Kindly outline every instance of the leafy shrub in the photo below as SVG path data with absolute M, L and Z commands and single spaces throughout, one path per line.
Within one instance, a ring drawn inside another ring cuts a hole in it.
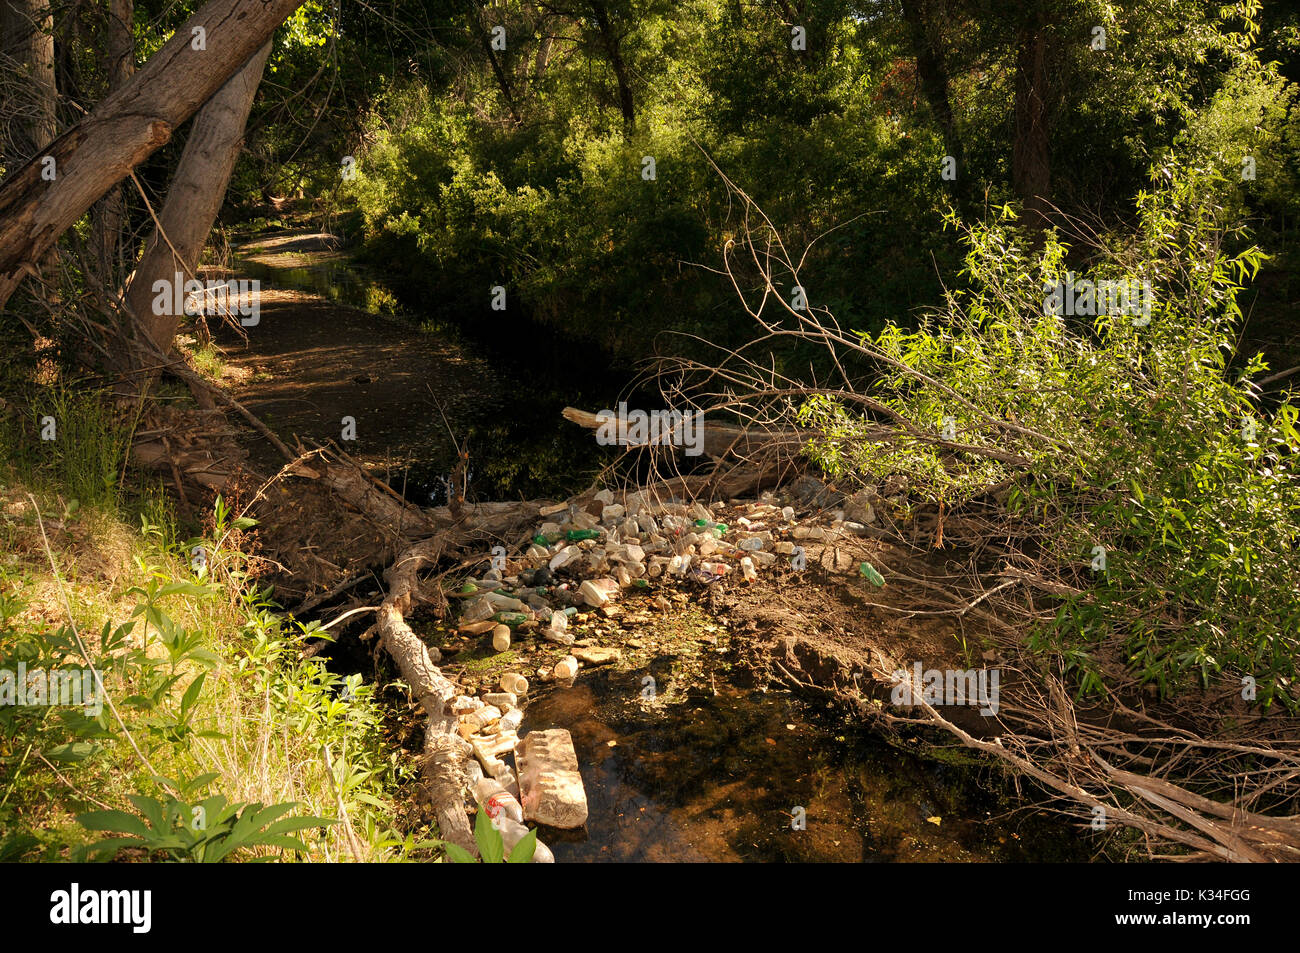
M 839 400 L 818 396 L 800 407 L 801 420 L 819 431 L 812 453 L 828 470 L 875 480 L 904 473 L 916 498 L 956 505 L 1004 483 L 1009 514 L 1036 528 L 1032 554 L 1060 580 L 1083 585 L 1061 600 L 1054 622 L 1032 634 L 1031 646 L 1060 654 L 1089 693 L 1107 688 L 1098 655 L 1116 643 L 1136 679 L 1171 693 L 1193 676 L 1203 682 L 1226 671 L 1256 679 L 1259 703 L 1295 706 L 1300 639 L 1300 552 L 1300 494 L 1296 493 L 1297 407 L 1288 399 L 1266 404 L 1251 383 L 1266 367 L 1259 355 L 1235 370 L 1230 364 L 1242 315 L 1236 297 L 1264 259 L 1257 247 L 1229 255 L 1220 179 L 1208 169 L 1181 170 L 1171 163 L 1158 170 L 1158 189 L 1140 196 L 1138 237 L 1115 250 L 1094 249 L 1087 276 L 1149 282 L 1155 297 L 1148 324 L 1137 315 L 1077 317 L 1047 313 L 1045 289 L 1064 278 L 1069 248 L 1052 233 L 1037 251 L 1006 208 L 998 219 L 967 231 L 969 291 L 952 293 L 945 308 L 911 331 L 895 324 L 866 342 L 890 362 L 870 394 L 922 429 L 882 442 L 868 437 L 868 424 Z M 1002 454 L 951 452 L 935 437 L 946 417 L 959 443 Z M 1105 550 L 1105 572 L 1087 578 L 1094 546 Z

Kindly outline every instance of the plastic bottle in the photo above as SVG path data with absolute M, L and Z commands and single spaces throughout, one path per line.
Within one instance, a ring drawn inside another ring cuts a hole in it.
M 524 603 L 519 600 L 498 592 L 488 592 L 485 597 L 489 603 L 499 610 L 518 612 L 524 608 Z
M 550 570 L 554 571 L 566 565 L 580 554 L 580 550 L 576 546 L 570 545 L 561 549 L 549 562 L 548 567 Z
M 508 817 L 518 823 L 523 823 L 523 809 L 517 799 L 496 779 L 486 777 L 475 782 L 472 789 L 475 799 L 492 819 L 502 816 Z
M 462 624 L 484 621 L 492 617 L 496 610 L 485 597 L 480 596 L 469 603 L 459 617 Z
M 601 535 L 600 531 L 596 529 L 577 529 L 566 532 L 566 539 L 571 543 L 587 540 L 596 539 Z
M 717 538 L 721 538 L 726 532 L 728 528 L 727 524 L 714 522 L 706 519 L 695 519 L 694 526 L 707 532 Z
M 503 624 L 499 624 L 493 629 L 492 638 L 492 645 L 494 650 L 498 652 L 505 652 L 510 648 L 511 642 L 511 631 L 508 625 Z
M 860 575 L 864 577 L 877 587 L 883 587 L 885 583 L 883 576 L 868 562 L 862 562 L 859 567 Z
M 493 825 L 501 835 L 506 857 L 530 831 L 522 821 L 522 807 L 512 793 L 496 779 L 484 778 L 472 784 L 473 794 L 480 807 L 493 820 Z M 553 853 L 539 840 L 536 844 L 532 863 L 554 863 Z
M 578 670 L 578 662 L 576 658 L 570 655 L 561 660 L 555 667 L 553 671 L 554 675 L 557 679 L 570 679 L 575 678 Z
M 488 724 L 501 718 L 502 712 L 494 706 L 490 705 L 485 706 L 461 718 L 462 723 L 469 725 L 476 730 L 481 729 Z
M 515 845 L 527 835 L 529 831 L 525 825 L 518 823 L 507 817 L 498 817 L 495 825 L 500 833 L 507 858 L 514 849 Z M 533 863 L 554 863 L 554 856 L 542 841 L 537 840 L 532 860 Z
M 499 682 L 500 687 L 504 691 L 513 693 L 517 695 L 522 695 L 527 693 L 529 684 L 527 678 L 517 673 L 508 672 L 501 675 Z
M 741 559 L 740 563 L 744 579 L 748 583 L 752 583 L 756 581 L 757 575 L 754 564 L 751 558 L 747 556 Z

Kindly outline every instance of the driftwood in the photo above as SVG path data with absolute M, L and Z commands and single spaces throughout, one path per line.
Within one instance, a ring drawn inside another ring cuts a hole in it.
M 766 455 L 781 453 L 790 456 L 796 455 L 809 434 L 794 428 L 778 429 L 741 426 L 711 422 L 706 419 L 696 426 L 702 437 L 702 453 L 714 460 L 734 459 L 751 460 L 758 454 Z M 599 429 L 605 421 L 597 414 L 566 406 L 562 412 L 564 418 L 586 429 Z
M 444 839 L 476 854 L 476 847 L 466 814 L 463 791 L 467 782 L 465 767 L 472 748 L 456 732 L 457 720 L 449 705 L 457 694 L 456 686 L 443 676 L 436 664 L 436 649 L 431 651 L 406 623 L 405 616 L 411 609 L 419 584 L 418 572 L 424 565 L 438 561 L 443 551 L 442 542 L 433 538 L 407 550 L 385 574 L 389 592 L 378 610 L 377 626 L 381 643 L 396 663 L 402 676 L 426 713 L 422 768 L 423 792 L 436 816 Z

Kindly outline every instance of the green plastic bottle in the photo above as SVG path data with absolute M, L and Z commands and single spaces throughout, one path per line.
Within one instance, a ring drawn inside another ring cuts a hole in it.
M 596 529 L 590 529 L 586 530 L 569 530 L 566 535 L 568 542 L 575 542 L 592 539 L 597 539 L 600 535 L 600 531 Z
M 859 567 L 860 574 L 877 587 L 883 587 L 885 583 L 883 576 L 868 562 L 862 562 Z

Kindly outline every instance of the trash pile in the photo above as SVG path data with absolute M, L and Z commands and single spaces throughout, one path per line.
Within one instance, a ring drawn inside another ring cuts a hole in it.
M 773 568 L 781 558 L 801 570 L 802 542 L 828 542 L 841 535 L 862 535 L 874 517 L 869 504 L 850 500 L 827 527 L 796 524 L 794 507 L 777 505 L 770 493 L 758 501 L 733 505 L 732 524 L 719 521 L 728 504 L 660 502 L 637 491 L 616 502 L 612 491 L 601 490 L 586 510 L 568 503 L 542 510 L 543 521 L 524 553 L 509 558 L 501 546 L 493 550 L 492 567 L 480 578 L 468 578 L 451 596 L 461 601 L 458 631 L 465 635 L 490 635 L 493 650 L 506 652 L 523 636 L 535 636 L 573 650 L 552 667 L 534 670 L 540 679 L 571 685 L 582 663 L 601 664 L 618 658 L 617 650 L 574 646 L 573 617 L 592 610 L 613 614 L 612 604 L 630 590 L 651 590 L 653 581 L 714 583 L 726 579 L 752 585 L 760 570 Z M 527 832 L 525 820 L 560 828 L 581 827 L 587 820 L 587 803 L 571 738 L 564 728 L 517 735 L 523 716 L 520 699 L 530 688 L 527 676 L 507 671 L 477 698 L 462 696 L 453 702 L 461 734 L 474 750 L 470 787 L 477 804 L 493 818 L 509 851 Z M 534 862 L 554 861 L 550 851 L 539 841 Z M 884 582 L 868 563 L 860 573 L 880 586 Z M 513 753 L 518 775 L 505 759 Z

